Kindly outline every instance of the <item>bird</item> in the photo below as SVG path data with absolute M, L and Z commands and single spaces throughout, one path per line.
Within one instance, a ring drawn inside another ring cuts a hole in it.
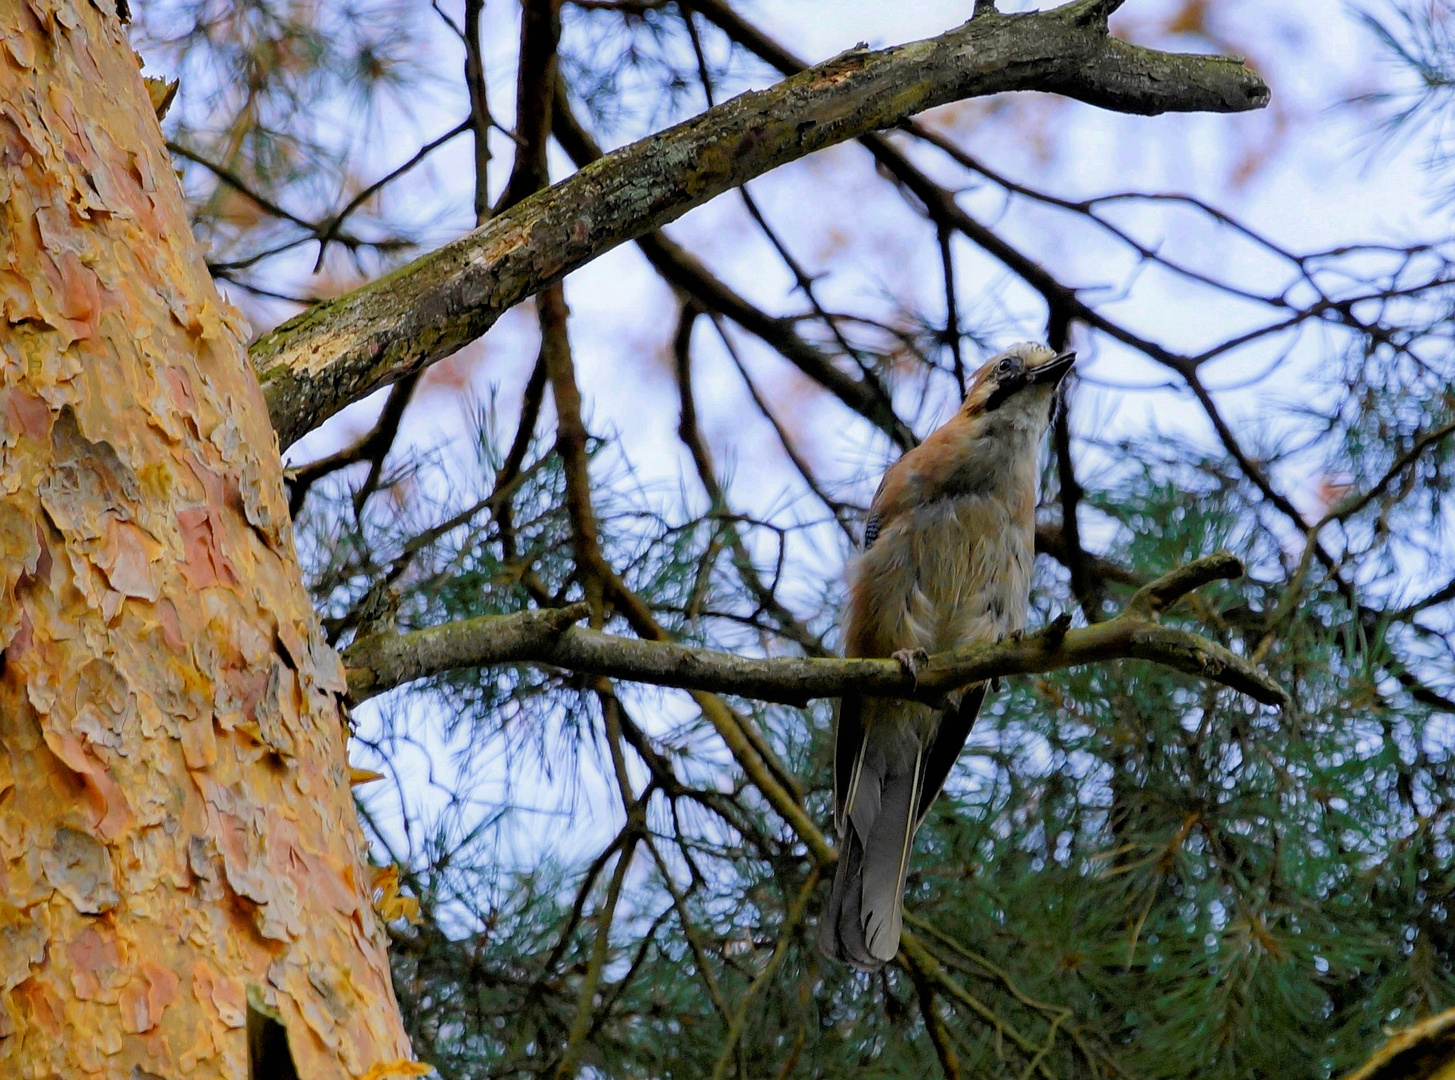
M 887 468 L 870 506 L 860 551 L 851 562 L 844 632 L 846 656 L 896 658 L 915 678 L 931 653 L 1023 634 L 1034 558 L 1034 522 L 1041 445 L 1076 354 L 1021 342 L 990 359 L 973 374 L 957 414 Z M 897 954 L 902 928 L 902 904 L 912 841 L 967 739 L 987 690 L 983 681 L 947 694 L 942 708 L 914 701 L 844 695 L 837 716 L 834 759 L 834 808 L 840 860 L 820 922 L 819 947 L 830 958 L 870 972 L 879 969 Z

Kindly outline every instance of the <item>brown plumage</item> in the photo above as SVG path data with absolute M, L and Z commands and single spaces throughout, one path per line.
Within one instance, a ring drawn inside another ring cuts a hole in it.
M 1032 569 L 1038 457 L 1060 382 L 1075 354 L 1057 355 L 1044 345 L 1020 344 L 991 359 L 974 375 L 966 400 L 955 416 L 887 469 L 870 509 L 862 552 L 851 565 L 845 655 L 896 658 L 913 670 L 924 654 L 999 639 L 1023 628 Z M 838 870 L 820 925 L 820 943 L 826 955 L 866 970 L 878 969 L 896 954 L 901 932 L 901 904 L 912 840 L 965 742 L 986 691 L 982 682 L 950 696 L 946 709 L 882 698 L 844 697 L 839 711 L 835 752 L 835 823 L 841 848 Z

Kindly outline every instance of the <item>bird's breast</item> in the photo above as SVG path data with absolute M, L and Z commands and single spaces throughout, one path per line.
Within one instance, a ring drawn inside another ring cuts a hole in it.
M 994 640 L 1024 626 L 1033 560 L 1033 522 L 1018 499 L 970 496 L 942 499 L 918 505 L 892 521 L 854 567 L 847 644 L 856 655 L 887 655 L 902 648 L 923 648 L 930 652 Z

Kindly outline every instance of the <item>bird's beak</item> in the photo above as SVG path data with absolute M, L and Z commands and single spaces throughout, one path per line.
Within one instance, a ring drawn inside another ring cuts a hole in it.
M 1056 356 L 1051 360 L 1032 371 L 1027 373 L 1027 378 L 1030 383 L 1057 385 L 1071 369 L 1076 359 L 1076 352 L 1068 350 Z

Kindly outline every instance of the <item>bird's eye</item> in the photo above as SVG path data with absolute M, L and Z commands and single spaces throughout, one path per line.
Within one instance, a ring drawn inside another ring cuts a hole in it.
M 1008 375 L 1014 372 L 1016 368 L 1015 361 L 1011 358 L 1007 357 L 999 362 L 996 369 L 998 375 Z

